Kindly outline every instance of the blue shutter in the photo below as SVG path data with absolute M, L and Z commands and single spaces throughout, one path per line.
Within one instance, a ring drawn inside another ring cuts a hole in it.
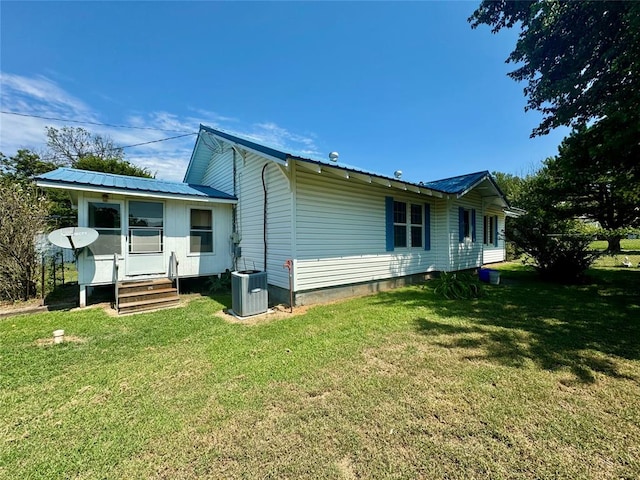
M 472 242 L 476 242 L 476 210 L 472 208 L 471 213 L 471 223 L 470 227 L 472 239 Z
M 465 236 L 464 227 L 464 209 L 463 207 L 459 207 L 459 243 L 463 243 L 464 241 Z
M 394 251 L 394 202 L 393 197 L 385 197 L 385 209 L 386 231 L 386 251 Z
M 498 245 L 498 217 L 496 214 L 494 217 L 494 246 L 497 247 Z
M 430 233 L 430 204 L 426 203 L 424 205 L 424 250 L 431 250 Z

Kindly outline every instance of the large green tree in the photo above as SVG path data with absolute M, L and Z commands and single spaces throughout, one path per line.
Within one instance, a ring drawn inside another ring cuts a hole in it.
M 558 207 L 558 197 L 552 193 L 554 188 L 553 173 L 546 164 L 540 170 L 521 179 L 517 183 L 518 206 L 524 209 L 525 213 L 515 218 L 508 218 L 505 233 L 506 238 L 515 245 L 517 252 L 526 253 L 526 260 L 531 263 L 543 279 L 566 283 L 583 282 L 585 272 L 600 253 L 591 250 L 590 245 L 595 231 L 582 221 L 571 218 L 564 209 Z
M 53 170 L 59 166 L 57 162 L 44 160 L 36 153 L 28 149 L 19 149 L 14 156 L 8 157 L 0 151 L 0 175 L 7 180 L 22 182 L 26 182 L 31 181 L 32 177 Z
M 0 181 L 21 185 L 25 192 L 35 188 L 33 177 L 58 168 L 60 164 L 54 161 L 44 160 L 36 153 L 27 149 L 19 149 L 15 155 L 8 157 L 0 152 Z M 76 212 L 72 208 L 70 196 L 64 191 L 51 189 L 45 193 L 49 203 L 48 219 L 50 228 L 56 228 L 75 225 L 77 220 Z
M 640 227 L 640 182 L 637 182 L 640 156 L 639 130 L 635 142 L 618 141 L 621 135 L 625 136 L 629 131 L 629 127 L 616 124 L 611 116 L 590 127 L 584 127 L 575 131 L 562 141 L 557 156 L 547 160 L 544 167 L 550 180 L 546 185 L 549 198 L 556 199 L 555 208 L 559 210 L 568 218 L 582 217 L 599 223 L 609 243 L 608 251 L 616 252 L 620 250 L 620 239 L 631 229 Z
M 505 195 L 511 206 L 520 207 L 524 200 L 522 197 L 525 182 L 527 177 L 520 177 L 520 176 L 502 172 L 495 171 L 492 172 L 492 176 L 501 190 Z
M 544 115 L 541 124 L 533 131 L 533 135 L 541 135 L 560 125 L 579 127 L 609 116 L 622 114 L 629 121 L 637 119 L 640 111 L 640 2 L 624 1 L 554 1 L 543 0 L 528 1 L 484 0 L 469 19 L 473 29 L 483 24 L 490 26 L 494 34 L 504 28 L 520 27 L 520 34 L 515 48 L 506 61 L 518 65 L 509 75 L 514 80 L 527 82 L 524 92 L 528 100 L 527 109 L 540 110 Z
M 526 108 L 543 112 L 543 119 L 531 136 L 542 135 L 561 125 L 573 127 L 573 133 L 562 142 L 558 156 L 545 162 L 544 172 L 548 177 L 538 197 L 547 207 L 558 211 L 558 215 L 566 219 L 579 216 L 597 220 L 608 233 L 609 250 L 619 251 L 619 240 L 625 228 L 638 226 L 638 191 L 640 183 L 640 8 L 640 2 L 606 1 L 488 1 L 484 0 L 469 19 L 473 28 L 483 24 L 489 25 L 495 34 L 504 28 L 520 28 L 519 38 L 507 61 L 518 66 L 509 74 L 514 80 L 527 82 L 524 92 L 528 102 Z

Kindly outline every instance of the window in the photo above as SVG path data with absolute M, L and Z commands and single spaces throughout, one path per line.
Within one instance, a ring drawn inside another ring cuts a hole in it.
M 408 204 L 404 202 L 394 201 L 394 248 L 411 247 L 423 247 L 423 209 L 422 205 L 414 204 Z M 409 206 L 409 216 L 406 214 Z
M 129 253 L 159 253 L 163 252 L 163 204 L 155 202 L 129 201 Z
M 464 238 L 470 238 L 471 227 L 470 212 L 469 210 L 464 210 L 463 215 L 463 234 Z
M 423 220 L 422 205 L 411 204 L 411 247 L 423 247 Z
M 498 246 L 498 219 L 497 215 L 491 216 L 485 215 L 483 223 L 483 242 L 485 245 L 489 245 Z
M 407 205 L 403 202 L 394 201 L 393 213 L 394 227 L 394 248 L 407 247 Z
M 115 203 L 89 202 L 88 209 L 88 226 L 95 229 L 99 234 L 98 239 L 88 247 L 91 255 L 113 255 L 114 253 L 121 254 L 121 227 L 120 204 Z
M 486 245 L 493 244 L 493 229 L 494 231 L 493 220 L 494 220 L 492 216 L 486 216 L 485 214 L 483 222 L 483 243 Z
M 431 250 L 430 229 L 430 206 L 428 203 L 422 204 L 414 204 L 395 200 L 390 196 L 385 198 L 386 245 L 386 251 L 394 251 L 395 248 L 422 248 L 425 250 Z
M 190 253 L 213 253 L 213 237 L 212 214 L 212 210 L 192 209 L 190 211 Z
M 476 209 L 466 209 L 463 207 L 459 207 L 459 242 L 463 244 L 467 238 L 473 242 L 477 241 L 476 240 L 476 233 L 475 229 L 476 215 Z

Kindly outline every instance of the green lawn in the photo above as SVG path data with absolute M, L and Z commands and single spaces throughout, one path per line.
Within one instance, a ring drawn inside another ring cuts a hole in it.
M 621 249 L 624 251 L 640 252 L 640 239 L 621 239 Z M 599 250 L 605 250 L 608 245 L 607 241 L 603 240 L 599 240 L 591 243 L 591 248 Z
M 601 269 L 592 271 L 592 284 L 574 287 L 538 283 L 523 266 L 503 266 L 503 285 L 487 287 L 488 295 L 477 301 L 447 301 L 436 298 L 429 289 L 413 287 L 311 309 L 302 315 L 247 324 L 227 322 L 216 313 L 229 303 L 229 297 L 193 299 L 187 307 L 117 318 L 95 309 L 0 319 L 0 478 L 194 478 L 283 478 L 624 479 L 640 478 L 640 269 Z M 73 341 L 60 345 L 47 344 L 53 330 L 63 328 Z
M 638 268 L 640 264 L 640 239 L 623 239 L 621 242 L 621 253 L 613 255 L 605 254 L 596 261 L 596 266 L 604 268 L 619 268 L 624 267 L 625 260 L 628 259 L 632 264 L 634 268 Z M 605 251 L 608 245 L 607 241 L 599 240 L 591 243 L 591 249 Z

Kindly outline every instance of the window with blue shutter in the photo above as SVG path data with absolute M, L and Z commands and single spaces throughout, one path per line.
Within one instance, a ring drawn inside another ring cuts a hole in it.
M 494 217 L 494 246 L 497 247 L 498 245 L 498 217 L 496 214 Z
M 428 204 L 416 204 L 394 200 L 393 197 L 385 197 L 385 221 L 386 251 L 393 251 L 399 248 L 417 248 L 430 250 L 430 214 Z

